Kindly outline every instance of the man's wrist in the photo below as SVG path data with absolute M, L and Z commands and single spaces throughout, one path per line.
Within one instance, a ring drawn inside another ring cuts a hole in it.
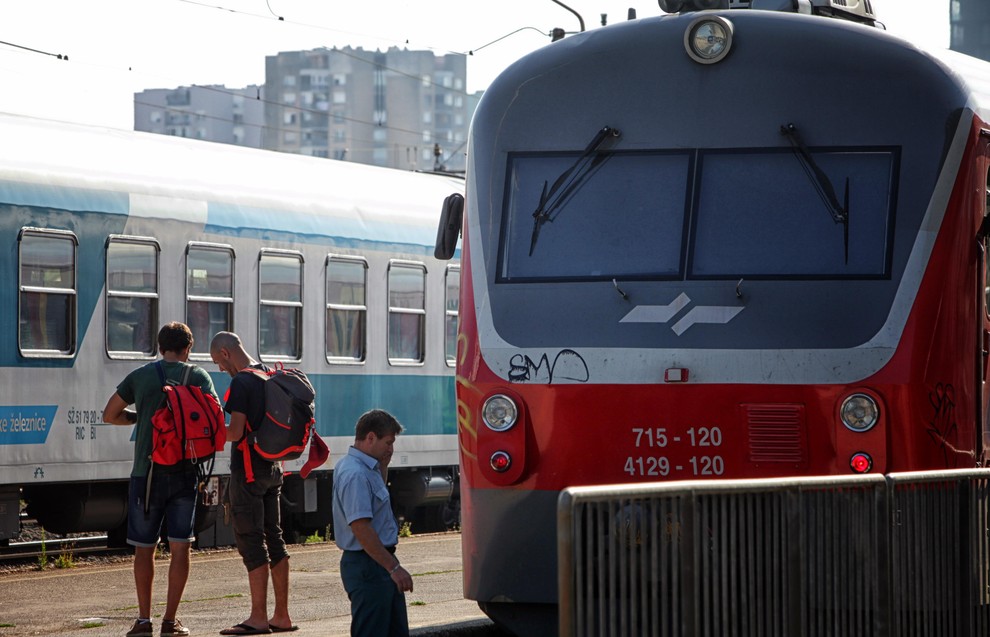
M 401 565 L 402 564 L 397 561 L 396 561 L 395 565 L 389 572 L 390 575 L 394 574 L 400 567 L 401 569 Z

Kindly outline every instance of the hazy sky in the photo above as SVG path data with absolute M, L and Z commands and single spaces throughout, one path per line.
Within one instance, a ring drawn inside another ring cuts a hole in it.
M 483 90 L 502 69 L 523 55 L 549 43 L 548 33 L 555 27 L 578 32 L 580 23 L 575 15 L 550 0 L 237 0 L 23 0 L 0 4 L 0 110 L 131 129 L 133 122 L 133 93 L 148 88 L 167 88 L 195 84 L 222 84 L 232 88 L 264 83 L 265 56 L 284 51 L 349 45 L 374 50 L 396 46 L 468 55 L 468 91 Z M 948 0 L 873 0 L 873 7 L 890 32 L 929 46 L 948 47 Z M 583 17 L 586 29 L 599 28 L 603 12 L 610 23 L 626 20 L 628 8 L 635 8 L 639 18 L 661 14 L 656 0 L 562 0 Z

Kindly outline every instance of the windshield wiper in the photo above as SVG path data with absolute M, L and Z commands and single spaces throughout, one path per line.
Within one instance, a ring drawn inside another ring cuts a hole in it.
M 606 125 L 595 136 L 575 163 L 562 173 L 548 190 L 548 182 L 545 181 L 538 206 L 533 213 L 534 223 L 529 254 L 532 256 L 542 225 L 546 222 L 551 222 L 557 217 L 554 213 L 560 210 L 582 184 L 610 158 L 611 154 L 597 152 L 607 139 L 620 137 L 621 132 Z
M 781 134 L 786 136 L 794 149 L 795 153 L 819 196 L 825 205 L 834 222 L 843 225 L 845 257 L 845 261 L 848 265 L 849 247 L 849 179 L 847 176 L 845 182 L 844 202 L 840 204 L 832 184 L 828 176 L 818 165 L 798 134 L 797 127 L 792 123 L 780 126 Z

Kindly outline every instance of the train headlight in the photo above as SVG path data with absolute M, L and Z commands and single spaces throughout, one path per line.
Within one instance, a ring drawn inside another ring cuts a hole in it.
M 698 63 L 705 64 L 711 64 L 719 62 L 725 58 L 731 50 L 733 33 L 733 24 L 728 20 L 716 15 L 698 17 L 690 23 L 685 32 L 684 39 L 685 48 L 689 56 Z
M 854 394 L 845 399 L 840 410 L 840 417 L 844 425 L 853 432 L 861 433 L 870 430 L 878 421 L 879 409 L 875 400 L 866 394 Z
M 496 432 L 503 432 L 512 428 L 516 422 L 518 417 L 518 410 L 514 401 L 507 396 L 500 394 L 491 397 L 486 400 L 483 406 L 482 413 L 482 417 L 487 427 Z

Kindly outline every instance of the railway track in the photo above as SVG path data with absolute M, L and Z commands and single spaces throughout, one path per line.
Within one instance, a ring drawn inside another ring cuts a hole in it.
M 38 564 L 44 561 L 46 566 L 53 565 L 57 567 L 70 567 L 80 560 L 113 556 L 129 555 L 130 547 L 107 547 L 107 535 L 68 538 L 49 538 L 42 540 L 36 540 L 12 542 L 6 546 L 0 547 L 0 566 L 15 567 L 19 565 Z
M 74 535 L 69 537 L 53 536 L 44 532 L 34 519 L 21 511 L 20 518 L 21 532 L 18 539 L 0 547 L 0 566 L 15 566 L 19 564 L 37 563 L 43 559 L 47 562 L 60 561 L 64 564 L 70 564 L 78 560 L 86 558 L 128 554 L 129 547 L 107 548 L 108 537 L 104 534 Z

